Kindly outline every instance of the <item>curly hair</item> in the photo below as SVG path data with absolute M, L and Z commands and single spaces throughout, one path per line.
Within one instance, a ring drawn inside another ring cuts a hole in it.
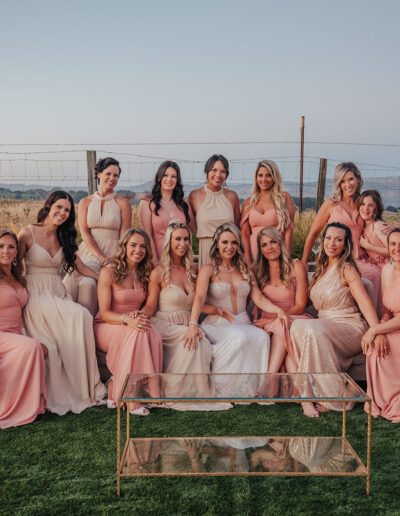
M 23 267 L 22 262 L 18 255 L 17 255 L 15 259 L 17 264 L 12 263 L 11 268 L 11 273 L 14 277 L 21 285 L 25 286 L 26 283 L 24 278 L 22 277 L 23 271 Z M 18 241 L 17 237 L 14 232 L 6 229 L 0 229 L 0 239 L 7 235 L 12 237 L 14 239 L 16 246 L 17 251 L 18 249 Z M 6 277 L 3 271 L 0 266 L 0 279 L 4 279 Z
M 357 166 L 352 162 L 342 162 L 337 165 L 334 172 L 333 184 L 333 188 L 332 199 L 337 202 L 341 201 L 343 195 L 341 187 L 341 182 L 344 176 L 348 172 L 353 172 L 353 173 L 358 181 L 358 184 L 354 198 L 356 199 L 359 197 L 363 183 L 361 173 Z
M 114 165 L 118 167 L 119 171 L 119 176 L 121 173 L 121 168 L 119 162 L 119 161 L 114 158 L 110 157 L 106 157 L 99 160 L 97 162 L 95 166 L 95 178 L 98 183 L 99 179 L 98 174 L 102 172 L 107 168 L 110 166 Z
M 232 223 L 227 222 L 218 226 L 213 236 L 213 239 L 210 251 L 210 260 L 214 270 L 214 275 L 217 275 L 219 266 L 221 265 L 222 261 L 218 248 L 218 245 L 220 237 L 223 232 L 229 232 L 233 234 L 237 240 L 239 245 L 236 253 L 232 260 L 233 265 L 241 274 L 244 280 L 250 283 L 252 280 L 246 263 L 243 257 L 244 255 L 244 248 L 241 234 L 238 228 Z
M 162 257 L 161 255 L 160 265 L 163 270 L 162 275 L 162 286 L 166 287 L 171 284 L 170 273 L 173 263 L 171 253 L 171 239 L 174 231 L 178 229 L 183 229 L 188 232 L 190 245 L 186 253 L 182 259 L 182 264 L 185 267 L 187 279 L 192 289 L 195 289 L 196 279 L 196 274 L 194 266 L 194 259 L 192 247 L 192 238 L 190 230 L 185 224 L 178 220 L 171 220 L 165 233 L 163 244 Z
M 273 241 L 279 244 L 280 248 L 279 262 L 280 274 L 280 279 L 288 289 L 291 287 L 293 279 L 292 270 L 292 261 L 288 250 L 280 232 L 274 227 L 270 226 L 266 226 L 257 234 L 257 256 L 254 271 L 257 284 L 261 291 L 270 281 L 270 270 L 269 261 L 263 255 L 261 249 L 261 238 L 264 236 L 268 237 Z
M 173 168 L 177 174 L 177 182 L 172 194 L 172 199 L 178 208 L 182 210 L 185 216 L 186 221 L 188 224 L 190 220 L 188 203 L 184 199 L 184 194 L 180 172 L 180 168 L 176 162 L 168 160 L 161 163 L 155 176 L 150 199 L 149 206 L 154 205 L 154 212 L 157 217 L 161 206 L 161 182 L 168 168 Z
M 278 220 L 278 231 L 284 232 L 290 223 L 290 217 L 287 205 L 287 200 L 286 193 L 282 187 L 282 180 L 278 165 L 273 160 L 263 160 L 258 163 L 255 173 L 253 185 L 250 200 L 249 207 L 251 208 L 255 207 L 259 199 L 261 193 L 259 185 L 257 183 L 257 176 L 260 168 L 266 168 L 273 178 L 274 183 L 271 190 L 270 198 L 276 209 Z
M 120 239 L 116 250 L 114 253 L 111 265 L 116 283 L 122 285 L 123 281 L 128 277 L 129 271 L 127 260 L 127 243 L 132 236 L 136 234 L 141 235 L 144 239 L 146 247 L 146 253 L 144 259 L 137 265 L 137 277 L 143 286 L 144 289 L 147 293 L 150 273 L 153 269 L 152 260 L 152 253 L 150 240 L 148 234 L 140 228 L 135 227 L 126 231 L 124 235 Z
M 384 209 L 382 200 L 380 195 L 378 191 L 376 190 L 364 190 L 360 195 L 358 199 L 357 204 L 359 210 L 365 198 L 369 196 L 373 199 L 375 206 L 375 211 L 373 220 L 375 221 L 378 220 L 382 220 L 383 211 Z
M 78 248 L 76 241 L 77 233 L 75 226 L 75 210 L 73 198 L 66 192 L 58 189 L 50 194 L 45 201 L 43 206 L 39 211 L 37 217 L 37 223 L 42 223 L 48 215 L 52 205 L 62 198 L 69 201 L 71 205 L 70 213 L 67 219 L 58 227 L 56 232 L 58 241 L 63 250 L 64 259 L 63 260 L 62 267 L 65 272 L 70 273 L 75 270 L 76 252 Z
M 327 225 L 324 230 L 322 235 L 320 247 L 316 257 L 316 271 L 313 276 L 309 291 L 313 287 L 318 280 L 326 271 L 328 266 L 329 260 L 324 248 L 324 242 L 328 229 L 331 227 L 342 229 L 345 233 L 345 239 L 344 248 L 341 253 L 337 266 L 338 273 L 342 279 L 347 264 L 352 267 L 360 274 L 359 270 L 352 254 L 353 248 L 352 235 L 350 229 L 344 224 L 337 222 L 332 222 Z

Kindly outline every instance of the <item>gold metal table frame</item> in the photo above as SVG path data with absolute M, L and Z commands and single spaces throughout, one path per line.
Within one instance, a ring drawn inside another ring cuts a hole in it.
M 285 395 L 279 390 L 273 395 L 260 394 L 229 396 L 220 397 L 215 392 L 214 382 L 230 374 L 182 375 L 164 373 L 155 375 L 128 375 L 117 404 L 117 496 L 121 494 L 120 483 L 123 477 L 178 476 L 327 476 L 366 477 L 366 494 L 370 495 L 371 451 L 371 417 L 372 401 L 347 373 L 321 373 L 305 374 L 301 373 L 253 374 L 241 373 L 233 375 L 239 386 L 243 378 L 244 385 L 254 382 L 268 386 L 272 383 L 287 385 L 288 376 L 295 387 L 308 382 L 315 392 L 304 395 Z M 219 403 L 223 402 L 238 403 L 301 403 L 302 401 L 319 402 L 342 402 L 342 435 L 337 437 L 279 436 L 148 438 L 130 438 L 130 406 L 135 403 Z M 349 402 L 368 402 L 367 447 L 367 460 L 365 466 L 346 437 L 346 407 Z M 210 385 L 210 396 L 174 397 L 166 396 L 163 390 L 170 382 L 178 379 L 194 381 L 196 376 L 207 377 Z M 332 379 L 344 391 L 325 395 L 315 385 Z M 121 409 L 126 404 L 126 440 L 121 454 Z M 282 460 L 288 462 L 288 466 L 282 470 Z M 282 450 L 289 451 L 283 459 Z M 324 463 L 324 453 L 330 458 Z M 278 450 L 274 457 L 274 445 Z

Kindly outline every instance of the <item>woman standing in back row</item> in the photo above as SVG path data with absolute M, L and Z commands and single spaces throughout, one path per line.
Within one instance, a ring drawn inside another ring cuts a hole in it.
M 93 194 L 82 199 L 79 204 L 78 217 L 79 227 L 82 237 L 82 241 L 77 254 L 85 264 L 99 274 L 102 267 L 111 261 L 111 257 L 117 247 L 120 237 L 130 228 L 132 215 L 130 203 L 127 199 L 117 194 L 114 190 L 118 183 L 121 171 L 118 161 L 111 157 L 98 160 L 95 168 L 98 190 Z M 73 300 L 86 307 L 93 316 L 97 310 L 97 283 L 94 279 L 80 275 L 77 270 L 65 276 L 64 283 Z
M 239 199 L 236 193 L 224 187 L 226 179 L 229 175 L 229 164 L 227 159 L 222 155 L 214 154 L 209 158 L 205 164 L 204 172 L 207 179 L 207 184 L 203 187 L 192 191 L 189 196 L 189 202 L 192 208 L 196 218 L 197 230 L 197 235 L 199 239 L 199 268 L 205 264 L 210 263 L 210 251 L 215 231 L 217 227 L 226 222 L 232 222 L 239 228 L 240 214 L 240 210 Z

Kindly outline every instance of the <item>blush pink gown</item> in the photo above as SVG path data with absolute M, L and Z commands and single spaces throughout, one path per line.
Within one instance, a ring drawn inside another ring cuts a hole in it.
M 277 213 L 275 209 L 272 208 L 262 213 L 255 209 L 250 209 L 247 213 L 242 219 L 240 225 L 242 227 L 248 221 L 251 229 L 250 239 L 251 257 L 254 263 L 257 257 L 257 236 L 261 229 L 267 226 L 271 226 L 277 228 L 279 224 Z M 294 228 L 294 224 L 295 223 L 291 222 L 289 227 Z M 283 232 L 280 233 L 284 236 Z
M 44 413 L 46 404 L 45 363 L 40 343 L 35 339 L 24 336 L 22 332 L 22 309 L 28 301 L 27 290 L 21 286 L 16 290 L 12 286 L 2 283 L 0 287 L 0 428 L 14 427 L 29 423 L 35 420 L 38 414 Z
M 382 306 L 381 303 L 381 271 L 379 267 L 369 262 L 367 255 L 363 248 L 360 245 L 360 238 L 363 232 L 364 227 L 364 223 L 359 214 L 357 209 L 354 209 L 351 215 L 344 209 L 339 201 L 332 209 L 328 223 L 335 222 L 339 222 L 346 225 L 351 230 L 353 245 L 353 254 L 360 272 L 362 276 L 372 282 L 374 289 L 374 305 L 378 313 L 378 316 L 380 316 Z
M 161 258 L 165 233 L 169 223 L 172 220 L 178 220 L 186 224 L 186 218 L 184 212 L 174 204 L 173 210 L 169 212 L 163 207 L 160 208 L 157 215 L 154 212 L 154 205 L 152 202 L 151 207 L 151 223 L 153 230 L 152 236 L 154 241 L 157 256 L 155 257 L 158 262 Z M 144 227 L 144 223 L 143 218 L 144 214 L 139 210 L 141 227 Z
M 124 325 L 104 323 L 98 313 L 94 320 L 94 331 L 97 347 L 103 351 L 107 352 L 107 366 L 114 376 L 113 399 L 117 400 L 121 393 L 127 374 L 132 373 L 162 373 L 163 350 L 161 337 L 158 331 L 152 326 L 147 332 L 143 333 Z M 131 289 L 112 284 L 112 300 L 111 311 L 121 314 L 131 312 L 140 308 L 146 298 L 146 294 L 143 288 Z
M 292 285 L 289 289 L 285 285 L 275 286 L 268 284 L 263 288 L 263 293 L 272 303 L 286 311 L 295 304 L 296 286 L 296 282 L 293 277 Z M 276 314 L 268 313 L 263 311 L 261 316 L 269 319 L 273 319 L 264 326 L 264 330 L 271 335 L 277 335 L 283 338 L 285 342 L 286 349 L 290 357 L 295 361 L 295 357 L 290 337 L 290 325 L 288 328 L 282 320 L 276 318 Z M 313 319 L 309 314 L 300 314 L 298 315 L 290 315 L 290 324 L 297 319 Z
M 373 227 L 372 231 L 368 234 L 364 231 L 363 235 L 368 241 L 372 245 L 378 247 L 387 247 L 387 237 L 389 233 L 393 227 L 387 223 L 382 220 L 378 220 L 373 223 Z M 379 267 L 381 270 L 385 264 L 389 262 L 389 257 L 383 256 L 376 252 L 368 249 L 367 254 L 367 258 L 368 262 Z
M 374 352 L 370 349 L 367 354 L 367 391 L 372 400 L 372 415 L 375 417 L 381 416 L 394 422 L 400 422 L 400 329 L 386 334 L 390 347 L 390 353 L 387 359 L 379 360 Z M 383 304 L 391 313 L 400 313 L 400 298 L 399 294 L 400 286 L 400 275 L 393 270 L 389 283 L 383 287 Z M 390 264 L 387 264 L 385 267 L 394 267 Z

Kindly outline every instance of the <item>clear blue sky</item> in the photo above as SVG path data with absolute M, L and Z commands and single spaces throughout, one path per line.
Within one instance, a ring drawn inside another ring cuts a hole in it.
M 165 141 L 295 140 L 299 138 L 300 115 L 306 115 L 306 140 L 400 143 L 400 104 L 399 30 L 400 6 L 399 0 L 271 1 L 192 1 L 76 0 L 63 1 L 2 0 L 0 5 L 1 109 L 0 143 L 45 143 Z M 244 146 L 240 147 L 140 148 L 135 151 L 154 155 L 204 159 L 213 151 L 225 152 L 229 158 L 298 155 L 298 146 L 280 146 L 262 147 Z M 399 149 L 325 147 L 308 145 L 306 154 L 400 166 Z

